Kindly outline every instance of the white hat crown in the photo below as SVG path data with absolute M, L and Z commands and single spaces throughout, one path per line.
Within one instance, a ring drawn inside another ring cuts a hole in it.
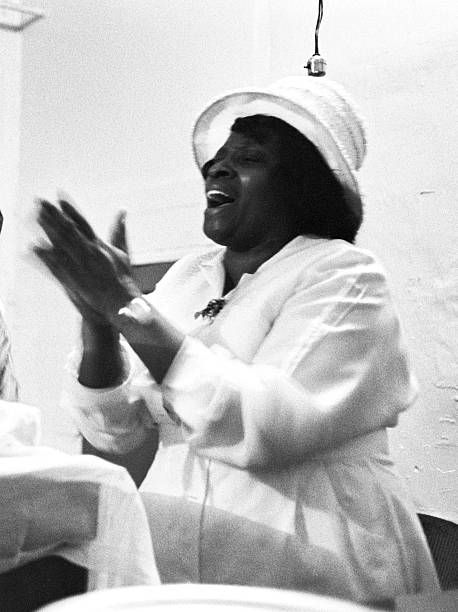
M 305 108 L 315 116 L 316 120 L 328 129 L 342 153 L 346 158 L 353 171 L 358 171 L 361 167 L 365 157 L 367 148 L 366 134 L 363 122 L 354 102 L 350 98 L 347 92 L 338 84 L 332 81 L 319 79 L 306 76 L 299 77 L 287 77 L 272 84 L 268 89 L 274 94 L 288 99 Z

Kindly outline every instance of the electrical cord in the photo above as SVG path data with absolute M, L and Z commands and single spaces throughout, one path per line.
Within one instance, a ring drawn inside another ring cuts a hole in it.
M 323 0 L 319 0 L 318 7 L 318 14 L 317 21 L 315 29 L 315 49 L 314 53 L 315 55 L 319 55 L 319 31 L 321 23 L 323 16 Z
M 318 77 L 326 75 L 326 62 L 319 52 L 319 32 L 323 15 L 323 0 L 318 0 L 318 11 L 317 20 L 315 28 L 315 48 L 314 53 L 307 63 L 305 67 L 308 71 L 308 75 Z

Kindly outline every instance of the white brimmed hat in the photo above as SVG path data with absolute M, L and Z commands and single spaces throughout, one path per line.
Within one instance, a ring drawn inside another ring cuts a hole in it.
M 356 173 L 362 165 L 366 152 L 366 138 L 363 123 L 353 103 L 343 88 L 335 82 L 325 79 L 318 79 L 307 76 L 285 77 L 264 89 L 240 89 L 231 91 L 210 102 L 196 120 L 193 131 L 193 149 L 196 162 L 200 168 L 211 158 L 227 139 L 232 125 L 236 118 L 261 114 L 279 118 L 294 127 L 315 145 L 343 187 L 347 203 L 358 216 L 362 215 L 361 197 Z

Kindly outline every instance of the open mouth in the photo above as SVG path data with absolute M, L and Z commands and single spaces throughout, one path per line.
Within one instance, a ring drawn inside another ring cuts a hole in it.
M 217 189 L 212 189 L 208 191 L 207 190 L 206 195 L 209 208 L 214 208 L 233 202 L 235 199 L 225 192 Z

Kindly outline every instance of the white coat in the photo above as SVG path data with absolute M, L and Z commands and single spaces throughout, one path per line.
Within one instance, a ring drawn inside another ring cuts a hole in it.
M 299 236 L 252 274 L 245 274 L 235 288 L 225 296 L 225 305 L 213 320 L 193 316 L 212 299 L 221 297 L 224 282 L 223 249 L 217 247 L 203 255 L 186 257 L 171 268 L 148 299 L 188 336 L 160 386 L 155 383 L 139 360 L 126 351 L 126 380 L 117 388 L 95 391 L 79 386 L 73 374 L 63 397 L 84 436 L 97 448 L 122 454 L 142 443 L 149 427 L 158 426 L 161 444 L 141 489 L 148 513 L 159 571 L 164 581 L 242 584 L 307 590 L 366 602 L 437 587 L 437 579 L 421 528 L 389 456 L 386 428 L 396 425 L 399 413 L 413 404 L 417 391 L 402 341 L 399 322 L 388 292 L 384 272 L 372 255 L 345 242 Z

